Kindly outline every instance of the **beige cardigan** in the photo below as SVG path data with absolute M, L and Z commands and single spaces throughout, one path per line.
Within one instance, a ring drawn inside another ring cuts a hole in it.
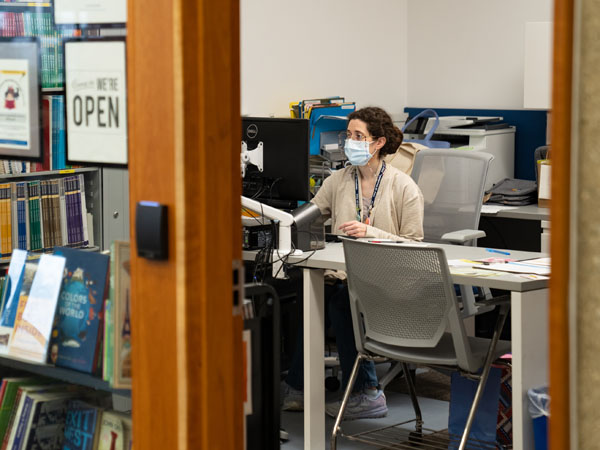
M 387 163 L 375 201 L 371 216 L 371 225 L 367 225 L 367 237 L 419 241 L 423 239 L 423 219 L 424 203 L 422 193 L 412 178 Z M 358 170 L 354 165 L 336 171 L 325 180 L 312 202 L 318 206 L 325 217 L 332 217 L 332 233 L 342 234 L 337 228 L 343 223 L 356 220 L 355 175 Z M 359 182 L 359 196 L 362 205 L 362 195 Z

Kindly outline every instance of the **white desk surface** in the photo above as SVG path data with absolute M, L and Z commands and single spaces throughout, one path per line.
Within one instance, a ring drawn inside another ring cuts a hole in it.
M 511 218 L 529 220 L 550 220 L 550 208 L 541 208 L 536 205 L 515 206 L 510 209 L 502 210 L 496 213 L 486 213 L 482 212 L 480 216 L 492 217 Z
M 483 287 L 508 290 L 518 292 L 524 292 L 548 287 L 548 279 L 527 279 L 518 275 L 508 274 L 484 277 L 471 276 L 462 274 L 453 274 L 453 281 L 458 284 L 475 285 Z M 286 261 L 299 267 L 319 269 L 345 270 L 345 264 L 342 243 L 326 243 L 326 248 L 312 252 L 306 252 L 302 255 L 289 257 Z M 448 260 L 459 259 L 475 260 L 493 257 L 503 257 L 503 255 L 488 252 L 483 248 L 456 245 L 434 244 L 429 245 L 443 248 Z M 546 255 L 535 252 L 515 251 L 509 250 L 510 255 L 505 257 L 520 260 L 531 259 Z M 253 260 L 257 252 L 251 251 L 243 251 L 243 260 Z

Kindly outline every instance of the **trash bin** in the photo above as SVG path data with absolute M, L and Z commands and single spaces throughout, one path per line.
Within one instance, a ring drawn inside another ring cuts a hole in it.
M 539 388 L 533 388 L 528 390 L 529 404 L 529 411 L 533 421 L 533 426 L 535 450 L 547 450 L 548 432 L 548 418 L 550 411 L 550 399 L 547 387 L 543 387 Z

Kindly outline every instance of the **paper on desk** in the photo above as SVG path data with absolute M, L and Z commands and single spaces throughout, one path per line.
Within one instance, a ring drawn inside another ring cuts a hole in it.
M 490 205 L 486 204 L 481 206 L 481 213 L 491 214 L 495 214 L 503 210 L 510 210 L 517 209 L 517 208 L 509 206 L 495 205 Z
M 466 259 L 452 259 L 447 261 L 450 268 L 455 267 L 473 267 L 471 266 L 476 265 L 480 264 L 480 262 Z
M 451 275 L 459 275 L 481 277 L 487 277 L 503 275 L 503 272 L 497 272 L 490 270 L 483 270 L 470 266 L 450 266 L 449 268 Z
M 550 267 L 551 263 L 551 258 L 547 257 L 541 257 L 543 258 L 538 258 L 520 261 L 522 263 L 526 263 L 526 264 L 543 266 Z
M 542 275 L 546 276 L 550 275 L 550 266 L 545 266 L 533 264 L 529 264 L 526 262 L 509 262 L 507 263 L 494 263 L 486 265 L 477 265 L 473 267 L 475 268 L 503 272 L 507 272 L 521 274 L 531 274 Z

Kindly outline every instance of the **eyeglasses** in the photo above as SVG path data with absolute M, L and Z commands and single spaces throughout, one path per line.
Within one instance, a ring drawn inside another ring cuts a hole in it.
M 340 137 L 342 137 L 345 139 L 352 139 L 358 141 L 367 141 L 370 137 L 371 136 L 367 136 L 362 133 L 358 131 L 353 133 L 354 132 L 348 131 L 350 130 L 340 133 Z

